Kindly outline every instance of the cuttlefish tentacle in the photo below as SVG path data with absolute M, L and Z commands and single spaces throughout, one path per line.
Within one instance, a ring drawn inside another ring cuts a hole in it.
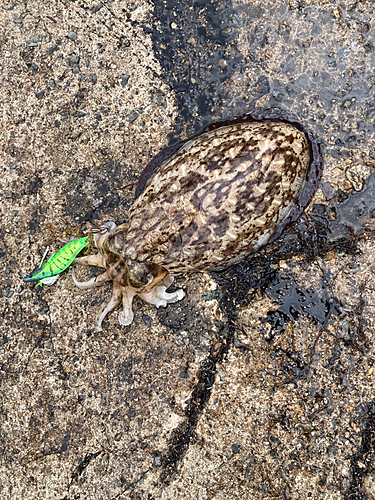
M 110 300 L 104 307 L 99 314 L 96 321 L 95 326 L 96 330 L 102 331 L 102 323 L 107 314 L 113 310 L 120 303 L 122 292 L 121 287 L 118 283 L 114 281 L 113 286 L 113 292 Z
M 100 267 L 105 269 L 106 267 L 106 263 L 105 258 L 103 255 L 99 254 L 94 254 L 96 255 L 92 255 L 75 258 L 73 262 L 73 265 L 90 265 Z
M 137 294 L 144 301 L 157 307 L 166 307 L 168 303 L 173 303 L 179 301 L 185 296 L 185 292 L 180 289 L 172 293 L 167 293 L 166 289 L 170 286 L 173 281 L 173 277 L 169 275 L 160 283 L 163 283 L 147 291 L 142 291 L 129 286 L 121 286 L 123 306 L 122 310 L 119 314 L 118 318 L 121 325 L 129 325 L 133 322 L 134 314 L 132 308 L 132 301 Z
M 185 292 L 181 289 L 179 289 L 174 292 L 170 293 L 166 292 L 166 290 L 172 283 L 174 279 L 172 275 L 167 275 L 159 285 L 147 291 L 141 291 L 137 294 L 146 302 L 157 307 L 166 307 L 168 303 L 172 303 L 176 302 L 180 300 L 185 297 Z
M 75 285 L 82 289 L 87 289 L 92 287 L 99 286 L 104 283 L 111 280 L 112 279 L 108 270 L 100 275 L 92 278 L 89 280 L 84 282 L 80 282 L 76 279 L 74 267 L 72 267 L 72 278 Z
M 185 297 L 185 292 L 181 289 L 179 289 L 174 292 L 170 293 L 166 292 L 167 287 L 163 286 L 159 286 L 155 291 L 155 303 L 156 307 L 161 307 L 159 306 L 165 307 L 170 303 L 174 303 L 181 300 Z

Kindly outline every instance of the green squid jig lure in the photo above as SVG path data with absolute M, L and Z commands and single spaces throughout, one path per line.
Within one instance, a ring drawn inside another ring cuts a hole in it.
M 59 274 L 69 267 L 78 254 L 88 245 L 88 236 L 70 242 L 65 245 L 49 259 L 47 263 L 42 266 L 43 258 L 39 267 L 27 276 L 23 278 L 23 282 L 38 282 L 36 286 L 51 285 L 57 281 Z

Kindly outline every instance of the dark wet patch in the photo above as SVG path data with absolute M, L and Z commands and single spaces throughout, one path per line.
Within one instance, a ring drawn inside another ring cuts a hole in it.
M 373 174 L 365 181 L 365 186 L 361 192 L 352 192 L 347 199 L 335 207 L 335 211 L 338 215 L 336 220 L 330 223 L 330 233 L 328 237 L 330 241 L 341 239 L 347 239 L 353 236 L 361 235 L 366 232 L 370 232 L 374 230 L 375 226 L 375 174 Z
M 46 213 L 47 209 L 40 205 L 39 205 L 34 209 L 36 210 L 32 211 L 28 219 L 27 224 L 28 231 L 30 234 L 34 234 L 40 230 L 41 225 L 44 221 L 44 216 Z
M 372 498 L 366 494 L 374 491 L 370 488 L 367 489 L 371 491 L 365 491 L 363 487 L 363 482 L 366 477 L 374 474 L 373 466 L 375 458 L 375 405 L 373 401 L 362 405 L 358 410 L 357 424 L 361 429 L 361 444 L 356 454 L 351 459 L 352 480 L 343 500 L 366 500 Z
M 194 393 L 190 401 L 189 409 L 186 413 L 187 419 L 173 432 L 170 440 L 171 444 L 168 450 L 168 453 L 162 462 L 163 467 L 163 471 L 160 478 L 161 482 L 165 484 L 169 484 L 177 470 L 177 466 L 181 458 L 186 452 L 193 434 L 198 418 L 211 392 L 206 390 L 209 385 L 211 388 L 214 381 L 214 366 L 211 366 L 200 374 L 203 381 L 196 385 Z
M 363 296 L 366 285 L 366 279 L 359 287 L 359 294 L 356 306 L 351 312 L 335 297 L 332 286 L 335 279 L 328 270 L 321 269 L 320 285 L 305 287 L 299 284 L 300 278 L 294 275 L 292 269 L 287 273 L 278 270 L 278 260 L 291 259 L 299 254 L 304 260 L 299 259 L 299 265 L 308 272 L 309 262 L 323 257 L 333 251 L 354 256 L 359 252 L 356 246 L 357 238 L 353 237 L 339 239 L 335 241 L 329 241 L 330 223 L 319 206 L 314 208 L 310 217 L 304 216 L 301 221 L 283 234 L 282 238 L 241 262 L 224 271 L 211 273 L 219 285 L 223 294 L 219 303 L 229 319 L 229 329 L 228 342 L 234 342 L 235 347 L 247 350 L 250 346 L 241 344 L 236 338 L 236 308 L 247 307 L 254 297 L 258 300 L 263 295 L 271 296 L 277 308 L 270 311 L 261 321 L 272 326 L 264 338 L 274 349 L 268 354 L 272 357 L 276 357 L 284 378 L 281 382 L 274 377 L 275 384 L 294 384 L 311 376 L 313 354 L 315 350 L 315 343 L 326 329 L 333 316 L 337 318 L 340 324 L 345 325 L 336 335 L 336 349 L 329 360 L 329 364 L 337 372 L 341 385 L 348 386 L 346 371 L 334 362 L 340 357 L 341 345 L 348 347 L 363 355 L 368 351 L 369 341 L 367 334 L 368 328 L 363 316 L 365 304 Z M 286 348 L 276 339 L 286 331 L 289 322 L 296 322 L 303 318 L 307 318 L 318 326 L 319 336 L 311 339 L 310 353 L 307 357 L 304 353 L 296 352 L 294 348 Z M 304 277 L 308 283 L 309 275 L 303 272 Z
M 188 336 L 189 344 L 187 348 L 190 351 L 195 352 L 195 348 L 202 351 L 201 340 L 202 335 L 210 328 L 211 321 L 201 314 L 200 314 L 185 301 L 184 300 L 174 304 L 170 304 L 165 308 L 158 308 L 157 313 L 158 319 L 160 323 L 178 335 L 182 332 L 188 332 Z M 172 291 L 180 286 L 175 283 L 173 288 L 168 289 L 168 291 Z
M 320 324 L 324 324 L 330 309 L 329 301 L 330 299 L 327 284 L 323 282 L 321 288 L 317 290 L 312 288 L 305 289 L 298 285 L 293 277 L 283 277 L 279 275 L 268 285 L 267 292 L 278 306 L 276 313 L 269 313 L 266 321 L 275 326 L 281 323 L 283 319 L 295 322 L 301 315 L 310 318 Z
M 64 215 L 64 223 L 66 226 L 75 225 L 80 225 L 85 222 L 89 222 L 95 224 L 106 219 L 111 220 L 115 219 L 120 223 L 124 222 L 124 213 L 126 214 L 130 204 L 122 189 L 124 182 L 128 181 L 133 182 L 132 174 L 126 170 L 122 164 L 117 162 L 108 161 L 101 164 L 97 172 L 93 172 L 88 175 L 86 171 L 80 171 L 72 175 L 67 181 L 67 187 L 62 191 L 67 193 L 65 197 L 65 201 L 61 203 Z M 117 220 L 118 216 L 122 219 Z
M 329 274 L 322 277 L 322 285 L 319 291 L 311 288 L 305 289 L 297 284 L 294 276 L 290 273 L 284 277 L 278 270 L 278 262 L 299 255 L 305 256 L 306 260 L 314 260 L 333 250 L 351 254 L 357 252 L 355 242 L 352 238 L 332 242 L 328 242 L 329 226 L 327 219 L 318 215 L 303 216 L 300 222 L 285 232 L 281 238 L 239 263 L 225 270 L 211 273 L 221 287 L 224 294 L 230 296 L 230 302 L 239 306 L 250 303 L 253 296 L 267 292 L 279 305 L 277 319 L 273 312 L 264 320 L 279 325 L 289 321 L 295 321 L 300 315 L 308 317 L 319 324 L 323 324 L 330 309 L 326 304 L 332 299 L 328 292 Z M 227 314 L 232 315 L 232 306 L 221 304 Z
M 180 111 L 177 124 L 177 129 L 171 136 L 171 142 L 176 142 L 176 137 L 181 129 L 188 122 L 191 127 L 190 131 L 196 131 L 212 120 L 213 111 L 218 105 L 222 105 L 223 95 L 223 85 L 226 80 L 235 70 L 242 60 L 242 56 L 237 50 L 235 41 L 238 33 L 238 27 L 234 21 L 236 12 L 231 0 L 223 0 L 213 3 L 205 0 L 193 2 L 191 8 L 186 8 L 186 3 L 169 0 L 165 2 L 154 2 L 154 17 L 159 21 L 152 33 L 155 54 L 165 71 L 165 78 L 176 94 L 177 104 Z
M 198 381 L 195 385 L 191 396 L 186 405 L 185 414 L 185 420 L 172 432 L 167 450 L 160 453 L 162 469 L 160 481 L 167 486 L 176 475 L 178 466 L 182 458 L 185 454 L 194 435 L 195 429 L 201 414 L 206 404 L 209 399 L 214 382 L 216 371 L 216 364 L 222 362 L 225 353 L 227 352 L 229 344 L 225 340 L 228 330 L 224 327 L 218 334 L 217 341 L 211 349 L 211 353 L 201 364 L 198 376 Z
M 157 313 L 160 323 L 169 328 L 175 330 L 181 330 L 187 328 L 191 322 L 192 318 L 190 317 L 190 313 L 188 305 L 180 302 L 177 304 L 171 304 L 171 306 L 164 309 L 159 308 Z
M 304 118 L 306 127 L 311 129 L 315 135 L 322 136 L 329 132 L 326 154 L 334 160 L 352 158 L 355 149 L 365 149 L 367 143 L 373 134 L 375 125 L 371 122 L 375 109 L 372 93 L 374 76 L 364 65 L 347 64 L 347 58 L 350 50 L 346 42 L 339 48 L 335 43 L 335 38 L 325 37 L 322 56 L 313 58 L 306 67 L 306 55 L 320 50 L 321 34 L 329 26 L 340 22 L 356 25 L 361 33 L 358 50 L 363 46 L 364 58 L 373 58 L 374 51 L 367 39 L 369 26 L 366 12 L 360 14 L 357 8 L 340 8 L 340 20 L 332 20 L 332 14 L 317 4 L 307 6 L 304 2 L 300 3 L 299 14 L 309 26 L 309 37 L 306 32 L 297 38 L 293 37 L 289 27 L 295 23 L 294 13 L 283 4 L 267 5 L 267 16 L 263 7 L 244 4 L 234 7 L 231 1 L 225 0 L 213 3 L 207 2 L 194 2 L 189 10 L 183 2 L 155 2 L 154 16 L 158 21 L 152 33 L 155 54 L 164 70 L 165 79 L 176 92 L 179 117 L 175 132 L 170 135 L 170 143 L 175 143 L 187 123 L 190 136 L 211 121 L 239 116 L 254 108 L 255 102 L 262 96 L 268 97 L 267 107 L 281 107 L 292 110 L 299 117 Z M 276 79 L 270 70 L 268 61 L 277 45 L 285 47 L 279 64 L 282 77 Z M 236 43 L 239 36 L 250 48 L 245 57 L 237 49 Z M 239 75 L 239 92 L 230 87 L 233 74 Z M 253 73 L 254 66 L 258 72 Z
M 43 183 L 42 182 L 40 178 L 36 175 L 35 177 L 30 180 L 28 184 L 25 188 L 24 190 L 24 194 L 36 194 L 42 186 Z

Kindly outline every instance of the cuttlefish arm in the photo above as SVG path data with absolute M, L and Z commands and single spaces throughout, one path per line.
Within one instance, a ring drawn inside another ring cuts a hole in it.
M 172 283 L 174 279 L 172 275 L 167 275 L 164 279 L 153 286 L 151 285 L 146 286 L 144 290 L 134 288 L 130 286 L 121 286 L 122 298 L 122 311 L 120 312 L 118 318 L 121 325 L 129 325 L 133 322 L 134 314 L 132 308 L 132 304 L 133 300 L 136 295 L 140 297 L 144 301 L 159 308 L 160 307 L 166 307 L 169 303 L 173 303 L 183 299 L 185 297 L 185 293 L 181 288 L 171 293 L 166 292 L 166 290 Z
M 82 289 L 86 289 L 101 285 L 102 284 L 112 279 L 108 270 L 100 275 L 94 277 L 89 280 L 84 282 L 80 282 L 76 279 L 74 267 L 72 267 L 72 279 L 75 285 L 80 288 Z
M 130 287 L 121 287 L 122 297 L 122 311 L 119 312 L 118 319 L 120 324 L 126 326 L 131 324 L 134 318 L 134 314 L 132 308 L 132 303 L 133 299 L 138 293 Z
M 75 285 L 82 289 L 85 289 L 100 285 L 110 280 L 110 275 L 108 270 L 104 273 L 87 281 L 83 282 L 78 281 L 75 275 L 74 265 L 84 265 L 95 266 L 100 267 L 105 269 L 106 268 L 104 255 L 99 254 L 75 258 L 73 262 L 72 273 L 72 278 Z
M 100 254 L 94 254 L 96 255 L 92 255 L 75 258 L 73 262 L 73 265 L 87 265 L 100 267 L 105 269 L 106 267 L 106 262 L 104 256 Z
M 108 265 L 105 245 L 110 234 L 119 229 L 114 223 L 108 222 L 101 227 L 101 231 L 96 234 L 94 238 L 96 247 L 103 253 L 87 256 L 77 258 L 73 261 L 73 265 L 90 265 L 100 267 L 106 269 L 104 273 L 85 282 L 79 282 L 76 277 L 74 267 L 72 267 L 72 278 L 75 285 L 82 289 L 86 289 L 97 286 L 111 280 L 113 281 L 113 291 L 110 301 L 102 307 L 95 324 L 95 328 L 100 331 L 102 330 L 102 323 L 106 316 L 110 312 L 122 301 L 122 309 L 119 314 L 118 318 L 121 325 L 129 325 L 133 322 L 134 314 L 132 308 L 133 299 L 137 295 L 144 301 L 157 307 L 166 307 L 168 303 L 173 303 L 183 299 L 185 295 L 184 291 L 180 289 L 170 293 L 166 291 L 173 281 L 173 276 L 169 275 L 167 270 L 161 268 L 150 273 L 145 285 L 137 287 L 131 285 L 134 281 L 131 272 L 132 271 L 137 271 L 137 267 L 131 269 L 130 275 L 128 265 L 121 260 L 113 260 L 113 255 L 111 265 Z M 135 280 L 137 283 L 137 277 L 135 272 Z
M 173 303 L 183 299 L 185 295 L 184 291 L 179 289 L 171 293 L 165 291 L 173 283 L 173 277 L 169 274 L 165 279 L 158 283 L 153 287 L 148 285 L 145 290 L 137 289 L 130 286 L 122 286 L 118 281 L 113 280 L 113 292 L 110 300 L 101 310 L 96 320 L 95 327 L 98 331 L 102 331 L 102 323 L 106 316 L 119 304 L 122 298 L 122 309 L 119 314 L 118 318 L 120 324 L 126 326 L 132 323 L 134 316 L 132 306 L 133 298 L 137 295 L 144 301 L 157 307 L 166 307 L 169 303 Z M 85 282 L 81 282 L 77 281 L 73 266 L 72 271 L 73 282 L 80 288 L 85 289 L 97 286 L 113 279 L 109 270 L 104 273 Z
M 122 294 L 121 286 L 117 282 L 113 282 L 113 292 L 111 298 L 109 302 L 103 306 L 96 320 L 95 329 L 102 332 L 102 323 L 107 314 L 111 312 L 120 303 Z

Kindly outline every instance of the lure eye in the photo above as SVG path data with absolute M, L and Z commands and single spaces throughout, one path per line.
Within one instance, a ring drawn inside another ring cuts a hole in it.
M 39 276 L 42 271 L 42 267 L 39 267 L 31 273 L 24 277 L 23 280 L 26 283 L 40 280 L 40 278 Z

